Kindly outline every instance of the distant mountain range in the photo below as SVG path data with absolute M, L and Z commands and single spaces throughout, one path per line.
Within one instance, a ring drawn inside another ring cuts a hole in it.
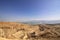
M 60 24 L 60 20 L 54 20 L 50 21 L 44 20 L 34 20 L 30 21 L 23 22 L 23 23 L 30 24 Z

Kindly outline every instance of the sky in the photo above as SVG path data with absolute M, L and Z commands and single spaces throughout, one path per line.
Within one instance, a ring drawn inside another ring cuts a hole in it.
M 60 0 L 0 0 L 0 21 L 16 21 L 21 22 L 19 21 L 24 21 L 37 20 L 60 20 Z

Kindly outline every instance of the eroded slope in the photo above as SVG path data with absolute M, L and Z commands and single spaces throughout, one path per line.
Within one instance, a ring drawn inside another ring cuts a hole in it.
M 29 40 L 27 39 L 32 40 L 45 40 L 43 39 L 47 40 L 51 40 L 49 39 L 54 40 L 60 40 L 59 37 L 60 39 L 60 25 L 51 26 L 54 24 L 50 25 L 43 24 L 35 25 L 31 25 L 19 23 L 13 22 L 0 22 L 0 37 L 5 38 L 7 39 L 5 40 L 10 39 L 8 40 L 12 39 L 10 40 L 16 40 L 14 39 L 19 40 Z

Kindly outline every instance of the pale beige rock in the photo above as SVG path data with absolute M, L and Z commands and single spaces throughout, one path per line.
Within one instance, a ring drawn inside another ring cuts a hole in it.
M 59 38 L 60 38 L 60 25 L 54 25 L 53 23 L 52 25 L 49 24 L 49 25 L 46 25 L 46 24 L 39 24 L 39 25 L 29 25 L 29 24 L 15 23 L 15 22 L 0 22 L 0 40 L 50 40 L 51 39 L 51 40 L 60 40 Z M 32 36 L 36 36 L 36 37 L 32 37 Z M 2 37 L 4 37 L 2 38 Z M 49 38 L 51 38 L 49 39 Z M 53 25 L 54 25 L 54 26 Z
M 13 34 L 12 35 L 16 38 L 23 38 L 25 34 L 23 31 L 19 31 Z
M 5 37 L 5 33 L 4 33 L 3 29 L 0 29 L 0 37 Z

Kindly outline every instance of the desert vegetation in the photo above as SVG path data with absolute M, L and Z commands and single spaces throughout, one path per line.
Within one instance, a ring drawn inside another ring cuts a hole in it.
M 0 40 L 60 40 L 60 24 L 42 24 L 32 25 L 20 23 L 12 22 L 0 22 Z

